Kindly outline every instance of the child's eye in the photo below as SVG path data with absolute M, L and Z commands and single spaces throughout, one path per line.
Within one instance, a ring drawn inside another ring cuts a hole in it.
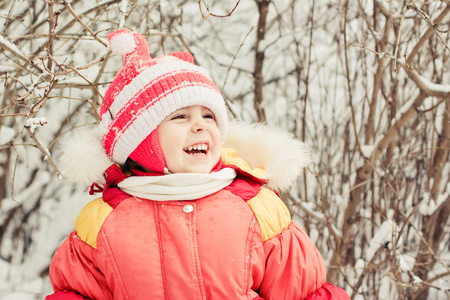
M 171 118 L 171 120 L 181 119 L 185 119 L 186 117 L 186 116 L 182 114 L 180 115 L 176 115 Z
M 215 118 L 213 114 L 206 114 L 202 117 L 208 119 L 213 119 L 214 121 Z

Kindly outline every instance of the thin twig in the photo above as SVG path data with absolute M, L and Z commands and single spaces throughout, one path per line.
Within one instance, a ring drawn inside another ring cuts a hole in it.
M 430 27 L 416 44 L 413 48 L 409 55 L 407 59 L 407 64 L 412 64 L 413 58 L 418 54 L 419 50 L 432 35 L 434 31 L 434 27 Z M 447 5 L 444 9 L 434 21 L 434 25 L 440 24 L 442 21 L 450 11 L 450 5 Z
M 7 117 L 15 117 L 22 116 L 26 116 L 29 114 L 25 113 L 16 113 L 14 114 L 0 114 L 0 118 Z
M 90 62 L 83 66 L 77 67 L 71 67 L 65 64 L 61 64 L 56 61 L 53 56 L 47 56 L 39 57 L 43 62 L 44 58 L 46 58 L 56 63 L 60 69 L 64 70 L 65 71 L 59 72 L 54 72 L 49 69 L 50 68 L 45 68 L 46 71 L 50 74 L 54 76 L 60 76 L 67 75 L 76 71 L 87 69 L 91 67 L 96 64 L 103 62 L 105 58 L 110 52 L 109 51 L 106 53 L 101 57 Z M 71 69 L 67 71 L 65 69 Z
M 210 12 L 209 5 L 204 1 L 206 0 L 198 0 L 199 9 L 201 14 L 202 18 L 206 18 L 210 16 L 220 18 L 230 17 L 234 12 L 238 6 L 240 2 L 240 0 L 238 0 L 236 4 L 232 10 L 226 15 L 217 15 Z M 201 3 L 203 3 L 208 13 L 208 14 L 206 17 L 203 13 Z
M 44 157 L 44 160 L 47 160 L 50 166 L 52 167 L 58 177 L 61 173 L 62 174 L 50 155 L 50 154 L 42 145 L 35 135 L 35 133 L 31 131 L 31 129 L 27 127 L 24 127 L 31 138 L 35 143 L 36 147 L 40 150 Z
M 36 65 L 27 57 L 22 53 L 20 51 L 17 47 L 5 39 L 0 35 L 0 48 L 4 49 L 13 55 L 26 63 L 26 67 L 30 65 L 40 72 L 42 72 L 42 69 Z
M 16 199 L 15 201 L 14 192 L 15 180 L 16 176 L 16 172 L 19 160 L 19 155 L 17 155 L 16 158 L 15 162 L 14 167 L 12 178 L 11 191 L 11 199 L 18 204 L 20 204 Z
M 101 97 L 102 101 L 105 105 L 106 106 L 111 118 L 113 118 L 113 115 L 108 104 L 106 102 L 104 98 L 101 93 L 100 93 L 95 85 L 85 77 L 78 72 L 78 71 L 74 69 L 74 72 L 79 76 L 85 80 L 97 93 L 100 97 Z M 95 111 L 96 115 L 99 121 L 101 118 L 97 111 Z M 69 66 L 68 66 L 69 68 L 71 67 Z
M 48 56 L 52 56 L 53 54 L 53 43 L 55 31 L 57 24 L 57 15 L 55 18 L 54 9 L 55 2 L 49 2 L 48 8 L 49 22 L 49 37 L 47 43 L 47 52 Z M 47 63 L 47 68 L 51 70 L 52 68 L 52 62 L 50 59 Z
M 450 50 L 450 49 L 445 40 L 442 36 L 441 33 L 448 33 L 450 30 L 450 29 L 445 30 L 441 30 L 439 29 L 437 24 L 432 22 L 427 14 L 421 10 L 414 4 L 413 5 L 409 4 L 408 3 L 407 8 L 408 8 L 415 11 L 418 15 L 422 17 L 434 30 L 443 44 L 446 48 L 448 50 Z
M 350 76 L 349 63 L 348 59 L 347 48 L 345 48 L 344 51 L 344 55 L 346 75 L 346 83 L 349 100 L 351 111 L 352 122 L 352 126 L 355 138 L 357 148 L 362 157 L 363 156 L 363 152 L 361 149 L 361 145 L 359 139 L 359 135 L 358 131 L 356 127 L 356 120 L 354 107 L 353 102 L 353 98 L 351 89 Z M 347 21 L 346 20 L 344 26 L 343 30 L 344 40 L 344 45 L 347 45 L 347 34 L 346 25 Z M 345 17 L 345 21 L 347 18 L 348 5 L 348 1 L 347 0 L 344 5 Z M 365 37 L 364 40 L 365 42 Z
M 35 115 L 46 102 L 48 99 L 49 94 L 52 90 L 54 87 L 53 83 L 41 99 L 31 107 L 29 112 L 27 115 L 28 118 L 33 118 Z
M 400 48 L 400 41 L 402 28 L 404 17 L 405 19 L 406 10 L 405 10 L 402 15 L 400 21 L 398 25 L 398 30 L 397 37 L 394 54 L 394 71 L 397 71 L 398 69 L 397 61 L 398 57 L 398 53 Z
M 63 2 L 63 3 L 72 15 L 80 24 L 80 25 L 90 33 L 92 37 L 98 41 L 103 45 L 106 47 L 108 47 L 108 43 L 98 37 L 80 18 L 73 9 L 71 5 L 66 1 Z
M 433 250 L 429 244 L 423 236 L 420 231 L 410 219 L 405 219 L 414 230 L 426 247 L 431 254 L 447 271 L 448 272 L 450 272 L 450 268 L 447 265 L 447 264 L 442 261 L 439 257 Z M 401 212 L 399 213 L 401 213 L 403 217 L 408 217 Z
M 236 52 L 233 54 L 231 63 L 230 64 L 227 70 L 225 79 L 221 88 L 220 90 L 222 94 L 223 92 L 228 79 L 230 71 L 233 66 L 235 59 L 236 61 L 237 56 L 244 44 L 246 40 L 250 34 L 256 27 L 254 26 L 252 26 L 248 33 L 245 36 L 238 48 Z
M 367 48 L 364 44 L 358 45 L 347 44 L 344 46 L 350 46 L 364 49 L 378 55 L 384 55 L 394 60 L 400 64 L 403 68 L 407 74 L 410 79 L 416 84 L 418 88 L 428 96 L 443 97 L 447 97 L 449 92 L 446 91 L 440 88 L 444 87 L 441 84 L 427 83 L 423 77 L 418 74 L 415 70 L 411 68 L 405 59 L 398 60 L 395 56 L 391 56 L 383 53 L 383 54 L 371 49 Z

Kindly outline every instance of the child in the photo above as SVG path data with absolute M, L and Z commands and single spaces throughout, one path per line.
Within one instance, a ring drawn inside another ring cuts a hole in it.
M 152 59 L 143 35 L 120 30 L 108 35 L 111 51 L 125 56 L 124 64 L 107 91 L 100 112 L 102 120 L 94 131 L 84 133 L 67 142 L 61 161 L 69 178 L 92 186 L 91 192 L 102 191 L 102 197 L 89 203 L 77 218 L 74 231 L 55 253 L 50 268 L 50 277 L 55 293 L 45 298 L 49 300 L 62 299 L 252 299 L 349 299 L 345 291 L 326 282 L 325 262 L 307 235 L 290 217 L 287 208 L 272 190 L 288 188 L 308 160 L 304 152 L 303 144 L 286 135 L 255 126 L 241 125 L 227 132 L 227 118 L 224 100 L 205 69 L 194 65 L 191 54 L 180 52 Z M 221 147 L 226 140 L 237 149 Z M 250 166 L 238 154 L 249 160 Z

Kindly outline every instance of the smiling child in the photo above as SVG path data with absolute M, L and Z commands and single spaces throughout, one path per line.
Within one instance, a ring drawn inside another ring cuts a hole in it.
M 220 131 L 217 126 L 214 115 L 208 108 L 199 105 L 195 105 L 182 108 L 165 118 L 158 127 L 158 133 L 160 146 L 165 158 L 168 170 L 173 173 L 210 173 L 219 160 L 222 146 Z
M 288 189 L 309 160 L 305 146 L 288 134 L 260 126 L 243 124 L 228 128 L 225 101 L 205 69 L 193 64 L 193 56 L 183 51 L 151 59 L 145 38 L 141 34 L 120 30 L 108 35 L 112 52 L 124 56 L 124 65 L 106 92 L 100 111 L 101 121 L 96 128 L 78 134 L 65 142 L 61 162 L 67 178 L 91 187 L 91 193 L 101 192 L 103 196 L 88 204 L 79 214 L 73 231 L 55 253 L 50 268 L 50 278 L 55 292 L 46 300 L 71 299 L 121 300 L 126 299 L 193 299 L 245 299 L 249 300 L 350 299 L 344 290 L 326 282 L 326 272 L 322 257 L 305 232 L 292 220 L 286 207 L 274 191 Z

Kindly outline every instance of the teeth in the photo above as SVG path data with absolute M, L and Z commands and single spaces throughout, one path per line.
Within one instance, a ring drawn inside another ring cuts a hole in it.
M 195 144 L 197 145 L 190 146 L 184 149 L 184 150 L 188 151 L 195 150 L 208 150 L 208 145 L 206 144 Z

